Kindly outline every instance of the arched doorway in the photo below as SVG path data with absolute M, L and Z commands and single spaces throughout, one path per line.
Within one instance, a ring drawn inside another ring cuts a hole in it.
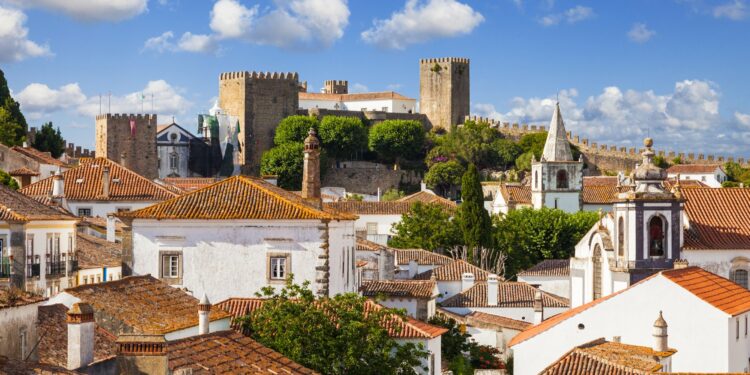
M 593 299 L 595 300 L 602 297 L 602 292 L 602 257 L 600 244 L 596 244 L 593 253 L 592 257 L 593 269 Z

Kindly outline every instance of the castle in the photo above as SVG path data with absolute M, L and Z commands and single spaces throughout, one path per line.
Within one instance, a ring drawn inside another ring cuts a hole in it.
M 433 59 L 420 59 L 420 111 L 426 115 L 433 127 L 449 130 L 451 126 L 461 124 L 470 113 L 470 78 L 469 59 L 463 58 L 437 58 Z
M 135 172 L 149 179 L 154 179 L 158 177 L 158 159 L 156 145 L 157 114 L 103 114 L 96 117 L 96 156 L 110 159 Z

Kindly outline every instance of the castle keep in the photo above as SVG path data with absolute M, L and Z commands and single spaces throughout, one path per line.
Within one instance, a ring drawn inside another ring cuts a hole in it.
M 103 157 L 119 163 L 124 166 L 149 179 L 158 178 L 158 161 L 156 145 L 157 121 L 157 114 L 103 114 L 96 117 L 96 156 Z
M 432 126 L 449 130 L 451 126 L 461 124 L 466 116 L 470 114 L 470 81 L 469 58 L 433 58 L 433 59 L 420 59 L 420 89 L 419 108 L 421 113 L 426 114 Z
M 221 73 L 219 83 L 219 105 L 227 114 L 238 117 L 239 131 L 241 170 L 243 174 L 258 174 L 261 156 L 263 152 L 273 147 L 273 141 L 275 129 L 279 122 L 285 117 L 296 114 L 299 104 L 298 94 L 299 90 L 298 73 L 264 73 L 246 72 Z

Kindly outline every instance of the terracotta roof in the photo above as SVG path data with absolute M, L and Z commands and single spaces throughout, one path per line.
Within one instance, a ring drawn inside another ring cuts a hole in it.
M 520 282 L 498 282 L 498 302 L 497 307 L 502 308 L 533 307 L 534 297 L 537 289 L 529 284 Z M 487 282 L 475 283 L 472 287 L 453 296 L 441 302 L 442 307 L 495 307 L 487 305 Z M 542 291 L 542 301 L 544 307 L 565 308 L 570 306 L 569 301 L 565 298 Z
M 39 335 L 40 339 L 38 349 L 40 362 L 63 367 L 67 366 L 67 335 L 68 331 L 67 327 L 66 314 L 68 308 L 62 304 L 54 304 L 56 305 L 42 306 L 38 307 L 38 319 Z M 113 357 L 116 353 L 116 336 L 97 326 L 95 330 L 94 355 L 94 361 L 100 361 Z
M 587 176 L 583 178 L 582 198 L 584 203 L 593 204 L 609 204 L 614 203 L 617 199 L 617 194 L 629 188 L 625 187 L 617 188 L 618 177 L 614 176 Z
M 194 177 L 182 178 L 171 178 L 162 178 L 161 181 L 172 186 L 176 188 L 182 192 L 189 192 L 197 190 L 209 186 L 219 181 L 215 178 L 198 178 Z
M 420 202 L 425 203 L 438 204 L 447 208 L 452 209 L 456 209 L 457 205 L 456 203 L 452 201 L 442 197 L 436 194 L 426 191 L 422 191 L 400 198 L 395 201 L 402 202 Z
M 17 191 L 12 190 L 4 185 L 0 185 L 0 221 L 20 221 L 22 222 L 34 220 L 68 220 L 75 221 L 77 219 L 71 215 L 66 214 L 57 209 L 52 208 L 41 203 Z
M 419 249 L 393 249 L 396 256 L 396 263 L 399 265 L 408 265 L 411 260 L 416 260 L 418 265 L 444 265 L 452 263 L 454 260 L 447 256 L 430 251 Z
M 23 147 L 15 146 L 11 149 L 35 160 L 40 163 L 45 164 L 60 166 L 66 166 L 66 164 L 59 160 L 53 158 L 49 152 L 43 152 L 36 149 L 32 147 Z
M 206 187 L 139 210 L 121 214 L 120 217 L 148 219 L 192 219 L 215 220 L 249 219 L 268 220 L 355 220 L 356 216 L 325 208 L 321 210 L 309 205 L 299 196 L 259 179 L 243 176 L 234 176 Z
M 49 365 L 28 361 L 11 360 L 4 356 L 0 356 L 0 374 L 27 375 L 56 375 L 61 374 L 80 375 L 80 373 L 78 372 L 67 370 L 63 367 Z
M 422 280 L 427 280 L 434 276 L 436 281 L 458 281 L 462 280 L 462 273 L 473 273 L 476 281 L 482 281 L 487 280 L 488 272 L 481 269 L 462 260 L 456 260 L 449 263 L 425 272 L 416 275 L 413 279 Z
M 718 169 L 723 169 L 721 164 L 680 164 L 671 166 L 667 170 L 668 174 L 710 174 L 714 173 Z
M 685 211 L 689 219 L 690 228 L 684 232 L 684 248 L 700 250 L 723 249 L 750 249 L 750 189 L 734 188 L 724 188 L 718 189 L 706 188 L 682 189 L 682 194 L 685 199 Z
M 662 275 L 701 299 L 718 309 L 732 316 L 736 316 L 745 312 L 750 311 L 750 291 L 727 279 L 707 271 L 699 267 L 689 267 L 682 269 L 675 269 L 661 272 Z
M 122 244 L 110 242 L 93 236 L 77 232 L 76 247 L 76 257 L 78 261 L 79 268 L 86 269 L 106 267 L 114 267 L 121 266 L 122 262 Z
M 361 238 L 358 237 L 356 240 L 356 250 L 359 251 L 379 251 L 386 248 L 386 246 L 381 245 L 377 243 Z
M 569 276 L 570 264 L 570 259 L 547 259 L 538 263 L 532 267 L 519 273 L 518 276 Z
M 513 184 L 506 183 L 500 185 L 499 191 L 505 201 L 509 204 L 515 203 L 516 204 L 531 204 L 531 188 L 529 185 Z
M 9 175 L 14 176 L 36 176 L 40 175 L 40 173 L 36 171 L 34 171 L 26 167 L 21 167 L 8 172 Z
M 146 275 L 126 277 L 120 280 L 97 284 L 84 285 L 64 290 L 65 292 L 91 304 L 94 310 L 121 322 L 136 333 L 157 334 L 164 334 L 198 325 L 198 299 L 151 276 Z M 213 307 L 210 316 L 212 321 L 229 317 L 231 315 L 217 307 Z M 121 332 L 111 332 L 116 335 Z
M 304 92 L 299 92 L 299 100 L 313 100 L 336 101 L 340 102 L 349 101 L 355 101 L 378 100 L 386 99 L 409 100 L 415 100 L 392 91 L 386 91 L 384 92 L 354 93 L 348 94 L 332 94 L 326 93 Z
M 64 180 L 64 193 L 66 199 L 76 201 L 160 201 L 173 198 L 176 194 L 138 174 L 106 158 L 99 157 L 94 159 L 86 158 L 81 159 L 80 165 L 62 173 Z M 53 176 L 29 185 L 20 190 L 25 194 L 31 196 L 48 196 L 52 190 Z M 109 166 L 110 173 L 109 196 L 104 196 L 102 179 L 104 166 Z
M 364 260 L 357 260 L 355 266 L 357 267 L 355 268 L 360 268 L 364 267 L 368 265 L 368 262 Z
M 482 312 L 475 311 L 465 316 L 468 325 L 475 325 L 478 323 L 482 324 L 482 323 L 520 331 L 525 329 L 532 325 L 530 322 L 518 320 L 506 317 Z
M 8 288 L 4 287 L 0 287 L 0 309 L 11 307 L 18 307 L 36 303 L 41 302 L 47 300 L 42 296 L 38 295 L 16 289 L 12 293 Z
M 375 297 L 382 295 L 389 297 L 397 297 L 414 298 L 429 299 L 437 296 L 434 292 L 436 287 L 436 282 L 433 280 L 374 280 L 364 282 L 360 289 L 362 295 L 368 297 Z
M 375 201 L 353 201 L 328 202 L 323 203 L 323 207 L 334 209 L 341 212 L 345 212 L 360 215 L 402 215 L 410 211 L 412 203 L 408 202 L 388 201 L 387 202 L 383 201 L 379 202 Z
M 698 180 L 680 180 L 680 185 L 682 189 L 693 188 L 708 188 L 708 185 Z M 664 180 L 663 185 L 666 190 L 671 191 L 674 185 L 676 180 L 673 178 Z
M 648 347 L 609 342 L 600 339 L 593 342 L 575 348 L 540 373 L 544 375 L 587 375 L 592 373 L 614 375 L 631 375 L 652 374 L 663 368 L 658 358 L 669 357 L 676 351 L 656 352 Z
M 234 331 L 221 331 L 169 342 L 167 346 L 167 354 L 170 373 L 179 370 L 185 370 L 190 369 L 192 374 L 315 374 L 317 373 L 295 362 L 281 354 L 264 346 L 250 338 Z

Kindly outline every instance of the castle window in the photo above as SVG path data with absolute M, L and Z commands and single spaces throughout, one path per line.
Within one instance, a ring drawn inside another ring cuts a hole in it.
M 618 254 L 620 257 L 624 256 L 624 218 L 620 217 L 618 221 Z
M 557 184 L 557 189 L 568 189 L 568 176 L 566 170 L 562 169 L 558 171 L 556 176 Z
M 649 235 L 649 257 L 664 257 L 666 245 L 666 227 L 664 219 L 659 216 L 653 216 L 650 220 L 648 225 Z

